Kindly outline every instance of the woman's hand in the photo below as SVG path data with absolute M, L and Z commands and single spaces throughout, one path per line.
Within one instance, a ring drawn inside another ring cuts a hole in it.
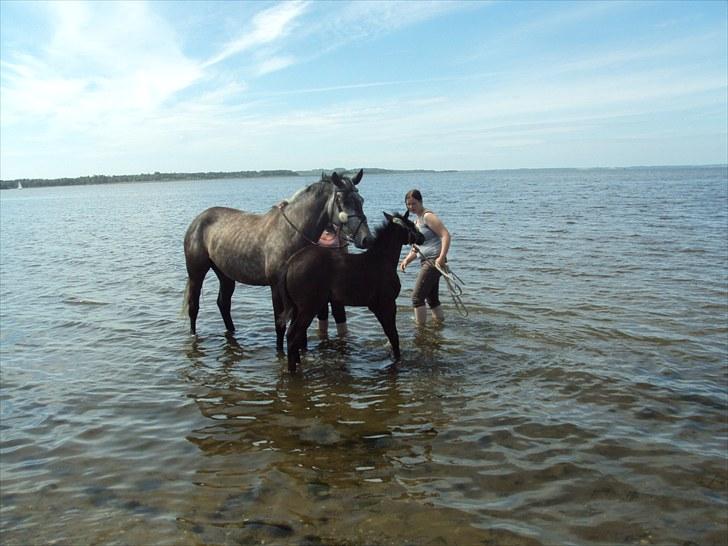
M 413 246 L 413 248 L 401 261 L 399 265 L 401 272 L 405 272 L 407 266 L 415 259 L 416 255 Z

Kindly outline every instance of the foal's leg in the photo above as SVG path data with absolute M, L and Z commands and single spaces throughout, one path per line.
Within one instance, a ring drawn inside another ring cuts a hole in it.
M 396 302 L 388 303 L 384 306 L 376 309 L 370 308 L 380 323 L 392 347 L 393 356 L 395 362 L 399 362 L 401 357 L 400 353 L 399 338 L 396 326 Z
M 217 267 L 213 265 L 213 269 L 219 280 L 220 284 L 217 302 L 218 307 L 228 332 L 235 332 L 235 327 L 231 315 L 231 299 L 235 289 L 235 281 L 224 274 Z
M 315 313 L 304 313 L 296 312 L 294 317 L 289 326 L 287 335 L 288 347 L 288 368 L 291 373 L 295 373 L 297 364 L 301 362 L 300 353 L 301 349 L 306 348 L 306 342 L 307 330 L 313 319 Z
M 295 373 L 297 365 L 301 361 L 300 356 L 300 330 L 298 321 L 294 318 L 288 327 L 287 335 L 287 356 L 288 368 L 290 373 Z

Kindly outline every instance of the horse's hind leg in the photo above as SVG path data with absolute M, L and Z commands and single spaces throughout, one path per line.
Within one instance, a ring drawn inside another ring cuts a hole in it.
M 201 274 L 190 275 L 188 279 L 185 294 L 185 305 L 187 308 L 190 321 L 190 331 L 194 336 L 196 333 L 196 322 L 199 310 L 199 301 L 206 270 Z
M 186 268 L 188 273 L 188 279 L 185 294 L 184 305 L 187 309 L 190 320 L 190 330 L 192 334 L 196 335 L 196 322 L 199 310 L 199 301 L 203 283 L 207 273 L 211 266 L 208 252 L 204 243 L 204 229 L 207 222 L 205 212 L 194 220 L 186 232 L 184 240 L 184 248 Z
M 217 300 L 217 304 L 226 327 L 227 331 L 232 333 L 236 330 L 231 316 L 231 301 L 235 288 L 235 281 L 224 274 L 214 265 L 212 267 L 218 278 L 220 283 L 219 291 Z

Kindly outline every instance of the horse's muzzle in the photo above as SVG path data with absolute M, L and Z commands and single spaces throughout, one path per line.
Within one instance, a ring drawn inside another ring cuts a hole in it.
M 368 235 L 363 239 L 362 243 L 363 247 L 361 248 L 367 249 L 372 247 L 374 243 L 375 239 L 373 235 Z
M 353 218 L 357 218 L 359 221 L 357 226 L 350 237 L 357 248 L 364 249 L 369 248 L 373 242 L 373 237 L 369 229 L 365 218 L 361 215 L 353 216 L 355 215 L 349 215 L 349 219 Z M 348 227 L 350 224 L 343 224 Z

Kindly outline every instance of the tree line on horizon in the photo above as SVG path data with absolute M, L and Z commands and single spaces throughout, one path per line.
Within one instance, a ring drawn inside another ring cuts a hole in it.
M 195 173 L 163 173 L 159 172 L 128 175 L 96 175 L 71 178 L 41 179 L 32 179 L 26 178 L 0 181 L 0 189 L 10 189 L 17 188 L 20 183 L 24 188 L 69 185 L 84 185 L 118 183 L 145 182 L 157 182 L 187 180 L 208 180 L 226 178 L 282 177 L 287 176 L 299 176 L 298 172 L 287 170 L 266 170 L 262 171 L 201 172 Z
M 211 180 L 229 178 L 291 177 L 296 176 L 319 176 L 323 173 L 335 171 L 340 174 L 349 175 L 355 173 L 358 169 L 339 168 L 331 169 L 314 169 L 302 171 L 284 170 L 238 171 L 197 172 L 193 173 L 163 173 L 159 172 L 127 175 L 96 175 L 71 178 L 41 179 L 26 178 L 7 180 L 0 180 L 0 190 L 17 188 L 20 184 L 23 188 L 74 185 L 90 185 L 116 183 L 151 182 L 159 182 L 189 180 Z M 378 168 L 364 168 L 366 173 L 375 174 L 383 174 L 399 172 L 425 172 L 425 170 L 402 171 Z

